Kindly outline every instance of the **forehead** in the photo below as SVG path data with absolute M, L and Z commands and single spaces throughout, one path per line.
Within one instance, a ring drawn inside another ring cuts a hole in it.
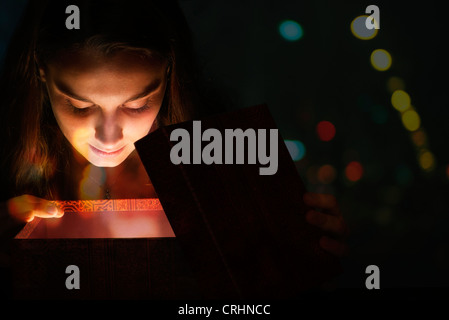
M 85 94 L 109 94 L 112 92 L 119 94 L 123 91 L 129 94 L 129 91 L 138 90 L 146 86 L 150 83 L 163 78 L 167 67 L 167 62 L 157 56 L 151 57 L 144 57 L 133 52 L 121 51 L 112 55 L 105 55 L 94 51 L 84 50 L 85 51 L 68 52 L 61 55 L 54 61 L 48 64 L 47 69 L 47 78 L 72 88 L 76 91 Z

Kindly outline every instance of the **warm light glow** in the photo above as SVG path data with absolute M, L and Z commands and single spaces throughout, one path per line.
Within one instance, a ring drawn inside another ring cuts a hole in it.
M 337 174 L 336 169 L 331 165 L 327 164 L 322 166 L 318 169 L 317 176 L 318 180 L 322 183 L 324 184 L 328 184 L 332 183 L 335 179 Z
M 405 84 L 402 78 L 397 77 L 393 76 L 394 77 L 390 77 L 387 82 L 387 87 L 390 93 L 392 93 L 397 90 L 405 90 Z
M 296 41 L 302 38 L 303 34 L 303 30 L 301 26 L 295 21 L 291 20 L 287 20 L 282 22 L 279 26 L 279 31 L 282 37 L 287 40 L 290 41 Z
M 79 189 L 79 199 L 89 199 L 91 200 L 96 199 L 102 199 L 102 188 L 106 178 L 105 171 L 101 168 L 94 167 L 93 165 L 89 164 L 84 169 L 82 175 L 83 176 L 80 182 Z
M 80 128 L 75 131 L 73 135 L 73 139 L 74 147 L 77 148 L 77 151 L 82 154 L 88 154 L 89 152 L 89 148 L 87 144 L 82 144 L 79 142 L 87 141 L 90 135 L 91 134 L 89 129 L 87 128 Z
M 429 151 L 428 150 L 424 150 L 420 153 L 419 158 L 419 163 L 422 169 L 423 169 L 426 171 L 430 171 L 434 168 L 435 162 L 433 154 Z
M 419 147 L 424 146 L 426 142 L 426 135 L 422 130 L 418 130 L 412 133 L 412 140 L 415 145 Z
M 306 151 L 306 149 L 304 145 L 301 141 L 295 140 L 284 140 L 284 141 L 289 152 L 291 156 L 294 161 L 298 161 L 304 158 Z
M 317 124 L 316 131 L 320 140 L 325 141 L 329 141 L 333 139 L 336 133 L 336 131 L 335 127 L 331 122 L 327 121 L 322 121 Z
M 59 219 L 41 219 L 31 232 L 27 234 L 24 232 L 19 233 L 16 238 L 21 239 L 25 238 L 30 239 L 63 238 L 145 238 L 168 237 L 176 237 L 160 203 L 159 199 L 155 198 L 149 198 L 147 199 L 125 199 L 103 200 L 59 201 L 52 201 L 52 204 L 56 205 L 65 212 L 64 216 Z M 56 225 L 54 220 L 59 220 Z
M 366 28 L 366 21 L 367 15 L 361 15 L 363 16 L 359 16 L 352 21 L 350 26 L 352 34 L 357 38 L 363 40 L 369 40 L 373 38 L 377 35 L 378 31 L 378 29 L 372 28 L 374 29 L 370 29 Z
M 449 163 L 446 167 L 446 174 L 449 180 Z
M 402 115 L 402 122 L 406 129 L 410 131 L 415 131 L 419 128 L 421 123 L 420 118 L 416 111 L 412 110 L 406 110 Z
M 411 105 L 411 101 L 410 97 L 405 91 L 401 90 L 397 90 L 395 91 L 394 91 L 391 98 L 391 102 L 394 108 L 397 110 L 402 112 L 408 109 Z
M 362 165 L 358 162 L 356 161 L 352 161 L 346 166 L 345 170 L 345 174 L 347 179 L 354 182 L 359 180 L 362 178 L 363 174 L 363 169 Z
M 370 58 L 372 66 L 377 70 L 380 71 L 384 71 L 388 70 L 391 66 L 392 62 L 391 56 L 386 50 L 382 49 L 378 49 L 373 51 Z

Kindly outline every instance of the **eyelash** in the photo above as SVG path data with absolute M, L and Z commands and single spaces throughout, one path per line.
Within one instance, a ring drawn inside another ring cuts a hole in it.
M 67 98 L 66 103 L 70 108 L 73 113 L 80 115 L 84 115 L 88 113 L 92 108 L 92 107 L 81 108 L 75 107 Z M 128 108 L 124 107 L 125 110 L 126 108 L 126 111 L 137 114 L 139 114 L 148 110 L 149 108 L 150 110 L 149 102 L 151 101 L 147 101 L 147 102 L 144 106 L 137 108 Z
M 131 112 L 134 113 L 138 114 L 143 112 L 149 109 L 150 109 L 150 107 L 148 103 L 148 101 L 145 105 L 136 109 L 132 108 L 126 108 L 126 110 Z
M 91 107 L 84 108 L 80 108 L 76 107 L 67 99 L 65 100 L 66 104 L 74 114 L 83 115 L 88 113 L 91 109 Z

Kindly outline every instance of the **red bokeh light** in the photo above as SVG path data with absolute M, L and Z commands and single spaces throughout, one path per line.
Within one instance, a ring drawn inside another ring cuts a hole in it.
M 327 121 L 322 121 L 317 124 L 316 130 L 319 138 L 319 139 L 323 141 L 329 141 L 333 139 L 335 135 L 336 131 L 335 127 L 331 122 Z
M 363 175 L 363 169 L 362 165 L 358 162 L 356 161 L 352 161 L 346 166 L 345 170 L 345 174 L 348 180 L 355 182 L 361 179 Z

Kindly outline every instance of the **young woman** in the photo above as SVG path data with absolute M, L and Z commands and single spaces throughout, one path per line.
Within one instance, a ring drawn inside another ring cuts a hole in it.
M 2 126 L 5 147 L 2 155 L 3 187 L 3 235 L 36 217 L 57 218 L 64 214 L 48 204 L 50 199 L 146 198 L 157 197 L 134 147 L 134 143 L 158 127 L 187 120 L 213 112 L 217 102 L 209 103 L 199 94 L 198 73 L 194 67 L 188 27 L 180 9 L 174 1 L 50 1 L 46 4 L 31 2 L 22 24 L 16 33 L 8 54 L 1 83 L 1 104 L 5 122 Z M 307 213 L 307 220 L 330 234 L 320 241 L 324 249 L 341 257 L 346 251 L 344 240 L 347 230 L 335 198 L 329 195 L 307 193 L 304 200 L 311 206 L 322 210 Z M 75 3 L 80 10 L 80 29 L 68 29 L 66 8 Z

